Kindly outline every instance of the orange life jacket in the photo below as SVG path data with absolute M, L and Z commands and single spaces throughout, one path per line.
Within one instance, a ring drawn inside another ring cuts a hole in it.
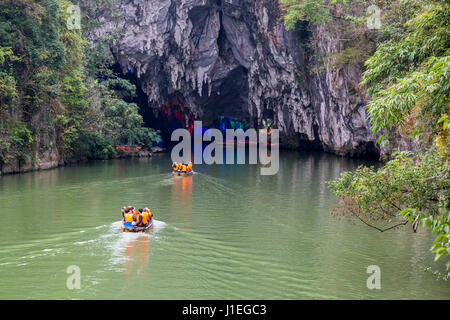
M 136 214 L 134 216 L 136 224 L 137 222 L 137 226 L 142 226 L 143 224 L 143 219 L 142 222 L 141 224 L 138 224 L 139 222 L 139 217 L 143 215 L 139 212 L 136 212 Z
M 182 172 L 186 172 L 187 170 L 187 166 L 185 165 L 183 165 L 181 171 Z
M 142 224 L 145 225 L 149 222 L 150 219 L 149 214 L 149 213 L 144 211 L 142 214 Z

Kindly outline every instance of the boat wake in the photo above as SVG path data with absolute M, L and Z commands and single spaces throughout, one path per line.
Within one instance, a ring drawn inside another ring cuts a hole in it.
M 151 231 L 150 230 L 150 234 L 155 234 L 157 233 L 166 227 L 167 224 L 165 222 L 156 220 L 153 220 L 153 227 Z M 110 226 L 110 232 L 111 234 L 118 233 L 123 234 L 122 229 L 122 221 L 115 221 L 117 222 L 113 222 Z M 139 235 L 139 233 L 128 233 L 130 234 Z
M 152 242 L 159 239 L 158 233 L 168 225 L 164 221 L 153 220 L 153 228 L 147 233 L 127 233 L 122 231 L 122 221 L 117 221 L 110 224 L 107 232 L 100 236 L 102 250 L 108 257 L 108 262 L 105 266 L 105 270 L 109 270 L 122 273 L 124 264 L 133 257 L 126 253 L 138 243 L 142 245 L 142 242 Z

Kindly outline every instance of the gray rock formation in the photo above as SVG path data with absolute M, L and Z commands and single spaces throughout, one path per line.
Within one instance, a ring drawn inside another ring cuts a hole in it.
M 132 72 L 136 75 L 139 85 L 148 97 L 150 106 L 162 113 L 178 110 L 186 127 L 194 120 L 202 120 L 207 127 L 221 116 L 227 116 L 245 122 L 252 127 L 261 127 L 262 119 L 272 119 L 275 127 L 281 130 L 283 142 L 294 147 L 318 147 L 337 154 L 354 156 L 377 155 L 378 151 L 374 144 L 375 139 L 368 126 L 364 107 L 365 99 L 358 86 L 361 74 L 361 69 L 355 66 L 337 67 L 327 64 L 322 69 L 316 70 L 314 57 L 318 54 L 336 52 L 339 48 L 339 38 L 325 26 L 311 28 L 307 35 L 285 30 L 277 0 L 116 0 L 109 11 L 95 1 L 83 9 L 87 16 L 100 22 L 99 26 L 87 32 L 88 37 L 94 42 L 100 37 L 119 31 L 121 36 L 110 45 L 117 60 L 124 72 Z M 305 49 L 305 43 L 312 38 L 314 45 L 311 52 Z

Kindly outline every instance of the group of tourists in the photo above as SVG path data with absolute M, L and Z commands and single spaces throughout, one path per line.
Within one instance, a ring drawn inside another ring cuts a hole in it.
M 153 215 L 149 208 L 142 208 L 137 210 L 134 206 L 122 207 L 123 224 L 122 228 L 124 232 L 142 232 L 151 227 Z M 175 175 L 189 175 L 193 174 L 193 166 L 192 162 L 186 163 L 178 163 L 174 162 L 172 166 L 174 176 Z
M 174 173 L 184 174 L 188 174 L 193 172 L 193 166 L 192 162 L 186 163 L 180 163 L 174 162 L 172 166 L 173 172 Z
M 147 228 L 151 224 L 153 216 L 151 210 L 148 208 L 141 208 L 137 210 L 132 205 L 127 207 L 123 207 L 121 211 L 122 211 L 123 221 L 123 226 L 127 228 L 131 228 L 135 227 L 142 228 Z

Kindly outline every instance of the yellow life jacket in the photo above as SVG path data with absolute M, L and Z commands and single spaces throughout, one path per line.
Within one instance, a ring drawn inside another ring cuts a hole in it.
M 188 169 L 190 172 L 193 168 L 193 165 L 191 164 L 188 165 Z
M 129 212 L 130 213 L 125 213 L 124 218 L 125 220 L 123 221 L 128 222 L 133 222 L 133 214 Z
M 187 167 L 188 166 L 184 165 L 183 164 L 181 172 L 186 172 L 187 171 Z

